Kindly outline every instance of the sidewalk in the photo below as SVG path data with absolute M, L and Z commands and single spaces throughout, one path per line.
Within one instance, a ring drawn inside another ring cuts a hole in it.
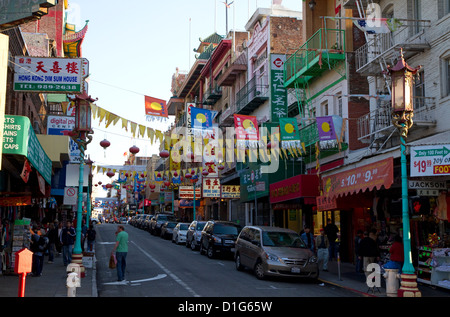
M 66 268 L 63 264 L 62 255 L 56 256 L 53 263 L 49 265 L 47 256 L 45 256 L 43 269 L 41 277 L 35 277 L 29 276 L 26 278 L 25 291 L 25 297 L 68 297 L 66 283 L 67 275 Z M 81 279 L 81 287 L 76 289 L 76 297 L 97 297 L 96 267 L 95 262 L 95 255 L 92 257 L 83 257 L 83 264 L 85 267 L 85 277 Z M 15 275 L 0 275 L 0 297 L 18 297 L 19 276 Z
M 384 277 L 381 277 L 381 287 L 377 289 L 369 289 L 365 281 L 366 279 L 364 273 L 357 273 L 353 264 L 349 263 L 340 263 L 340 268 L 338 268 L 338 262 L 334 260 L 328 262 L 328 268 L 329 272 L 320 271 L 319 280 L 325 283 L 350 290 L 363 296 L 372 297 L 387 297 L 386 292 L 386 281 Z M 450 297 L 450 290 L 438 287 L 418 283 L 418 287 L 423 297 Z

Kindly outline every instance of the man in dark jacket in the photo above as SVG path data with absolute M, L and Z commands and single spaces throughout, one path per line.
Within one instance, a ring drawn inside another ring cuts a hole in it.
M 72 260 L 72 255 L 73 247 L 75 240 L 76 236 L 76 232 L 74 228 L 72 227 L 72 223 L 71 221 L 67 221 L 66 227 L 63 228 L 61 234 L 61 239 L 63 254 L 63 261 L 65 266 L 67 266 Z
M 363 268 L 366 275 L 367 276 L 370 272 L 367 271 L 367 266 L 372 263 L 375 263 L 380 259 L 378 247 L 376 242 L 373 238 L 369 237 L 369 234 L 366 230 L 363 235 L 365 237 L 361 240 L 359 250 L 359 256 L 363 261 Z

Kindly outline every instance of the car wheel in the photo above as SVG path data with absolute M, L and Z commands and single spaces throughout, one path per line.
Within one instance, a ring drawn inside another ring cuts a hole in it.
M 185 246 L 186 248 L 190 248 L 190 244 L 188 240 L 186 238 L 186 242 Z
M 265 278 L 264 269 L 263 265 L 261 261 L 258 261 L 255 266 L 254 268 L 254 272 L 257 278 L 261 280 L 263 280 Z
M 236 254 L 235 261 L 235 266 L 238 271 L 242 271 L 244 268 L 241 263 L 240 258 L 240 254 Z
M 195 251 L 196 249 L 195 240 L 194 237 L 191 241 L 190 246 L 191 250 Z
M 207 254 L 208 258 L 212 259 L 212 257 L 213 259 L 215 255 L 214 251 L 213 246 L 209 246 L 207 250 Z

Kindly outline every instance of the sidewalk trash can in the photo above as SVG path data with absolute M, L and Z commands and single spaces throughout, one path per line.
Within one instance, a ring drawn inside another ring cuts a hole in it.
M 399 273 L 398 275 L 399 270 L 397 269 L 385 269 L 385 274 L 384 272 L 383 276 L 386 280 L 386 293 L 388 297 L 397 297 L 397 292 L 399 288 Z

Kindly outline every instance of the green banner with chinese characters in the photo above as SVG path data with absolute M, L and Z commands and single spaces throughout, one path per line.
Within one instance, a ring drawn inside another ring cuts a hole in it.
M 6 114 L 4 123 L 3 142 L 3 154 L 12 154 L 25 156 L 36 170 L 38 171 L 48 184 L 51 184 L 52 164 L 50 159 L 43 149 L 34 131 L 31 126 L 31 123 L 28 117 L 7 115 Z
M 271 54 L 270 61 L 271 61 L 270 74 L 270 81 L 271 103 L 271 122 L 279 122 L 279 118 L 287 117 L 288 113 L 287 96 L 287 90 L 284 86 L 284 68 L 283 66 L 287 56 L 279 54 Z
M 240 202 L 254 201 L 256 195 L 257 198 L 264 197 L 269 195 L 269 182 L 268 173 L 261 173 L 261 165 L 255 164 L 251 164 L 248 170 L 241 171 L 240 180 Z

